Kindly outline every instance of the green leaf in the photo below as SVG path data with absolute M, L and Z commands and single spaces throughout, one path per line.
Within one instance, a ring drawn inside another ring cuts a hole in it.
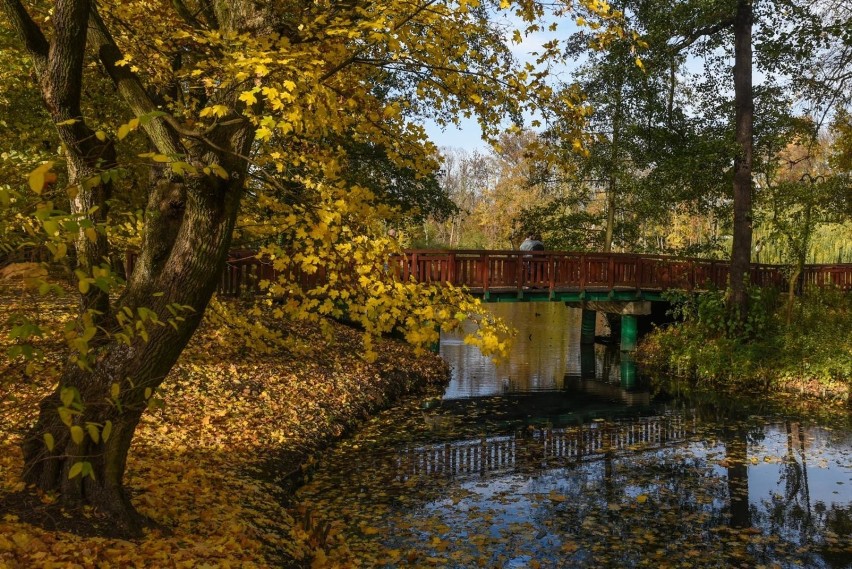
M 45 231 L 47 235 L 52 237 L 56 235 L 59 231 L 59 225 L 56 221 L 48 219 L 43 222 L 43 226 Z
M 104 443 L 106 443 L 111 435 L 112 427 L 113 426 L 111 421 L 107 420 L 105 423 L 103 428 L 101 432 L 101 436 Z
M 90 462 L 82 462 L 82 469 L 81 474 L 83 477 L 90 476 L 94 481 L 95 477 L 93 468 Z

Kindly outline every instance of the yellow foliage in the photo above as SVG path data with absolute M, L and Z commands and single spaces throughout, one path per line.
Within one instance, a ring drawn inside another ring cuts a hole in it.
M 62 531 L 48 531 L 20 520 L 16 515 L 0 516 L 0 567 L 14 569 L 38 566 L 145 567 L 164 565 L 179 567 L 266 567 L 280 565 L 284 559 L 312 560 L 321 567 L 326 554 L 345 545 L 333 530 L 322 543 L 317 543 L 316 532 L 300 515 L 282 507 L 280 485 L 257 474 L 265 461 L 286 455 L 297 460 L 276 464 L 281 475 L 299 471 L 301 461 L 322 443 L 341 434 L 356 418 L 365 416 L 387 393 L 445 381 L 447 370 L 438 358 L 414 359 L 401 343 L 376 339 L 377 362 L 371 365 L 358 358 L 360 335 L 345 327 L 331 327 L 332 344 L 326 347 L 317 326 L 287 325 L 263 315 L 260 328 L 274 330 L 283 338 L 301 338 L 302 347 L 314 346 L 316 355 L 308 360 L 281 346 L 267 354 L 248 352 L 228 335 L 234 326 L 222 327 L 221 315 L 245 312 L 238 304 L 220 303 L 180 359 L 163 394 L 166 406 L 144 415 L 129 458 L 126 482 L 136 508 L 162 526 L 136 541 L 98 537 L 83 537 Z M 17 404 L 0 398 L 0 498 L 25 489 L 19 478 L 23 468 L 19 433 L 10 428 L 37 409 L 36 401 L 52 387 L 58 367 L 47 361 L 38 381 L 16 383 Z M 19 364 L 3 359 L 0 373 L 21 375 Z M 73 475 L 85 473 L 85 463 L 76 463 Z M 111 426 L 103 426 L 102 437 L 107 440 Z

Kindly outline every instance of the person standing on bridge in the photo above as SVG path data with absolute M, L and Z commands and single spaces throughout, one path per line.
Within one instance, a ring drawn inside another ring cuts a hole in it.
M 531 259 L 532 255 L 525 255 L 524 265 L 525 265 L 524 277 L 525 282 L 523 284 L 524 288 L 535 288 L 536 272 Z M 519 248 L 522 251 L 544 251 L 545 247 L 541 239 L 540 235 L 530 233 Z
M 545 248 L 540 236 L 540 235 L 531 233 L 527 237 L 522 243 L 519 248 L 522 251 L 543 251 Z

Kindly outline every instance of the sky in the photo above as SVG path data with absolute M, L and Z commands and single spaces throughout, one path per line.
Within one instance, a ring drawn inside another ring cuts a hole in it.
M 482 132 L 475 118 L 466 119 L 462 118 L 459 122 L 459 126 L 449 125 L 443 128 L 432 121 L 425 121 L 424 126 L 431 140 L 439 147 L 448 147 L 470 151 L 477 150 L 487 152 L 489 147 L 481 138 Z M 512 16 L 504 15 L 507 42 L 513 55 L 520 63 L 533 62 L 534 58 L 531 53 L 539 50 L 544 43 L 556 39 L 563 40 L 578 30 L 573 18 L 566 16 L 557 21 L 558 27 L 554 32 L 545 31 L 533 33 L 526 36 L 520 44 L 514 44 L 508 39 L 515 28 L 523 29 L 524 24 Z M 570 69 L 566 67 L 562 70 L 554 70 L 563 75 L 561 79 L 566 79 Z M 555 20 L 547 18 L 542 23 L 542 27 L 546 27 Z M 530 117 L 524 117 L 528 122 Z
M 460 149 L 471 151 L 476 150 L 483 151 L 487 151 L 488 145 L 481 140 L 482 132 L 476 120 L 472 119 L 462 119 L 460 126 L 449 125 L 443 129 L 431 120 L 427 121 L 424 126 L 430 139 L 440 148 L 445 147 Z

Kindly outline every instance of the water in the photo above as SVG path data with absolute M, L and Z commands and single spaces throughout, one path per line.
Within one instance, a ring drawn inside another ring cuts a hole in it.
M 848 415 L 818 420 L 784 412 L 754 399 L 734 402 L 699 393 L 663 394 L 636 377 L 634 363 L 620 360 L 617 348 L 579 346 L 579 313 L 556 303 L 492 305 L 521 330 L 510 361 L 496 366 L 456 338 L 442 339 L 442 354 L 454 368 L 453 379 L 439 405 L 404 405 L 383 414 L 328 456 L 314 478 L 298 495 L 316 542 L 341 563 L 375 567 L 789 567 L 852 568 L 852 428 Z

